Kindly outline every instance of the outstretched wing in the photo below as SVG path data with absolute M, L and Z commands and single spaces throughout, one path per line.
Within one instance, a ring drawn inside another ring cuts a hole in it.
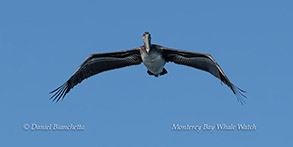
M 188 66 L 203 70 L 204 71 L 208 72 L 213 75 L 224 83 L 231 88 L 231 89 L 236 96 L 238 101 L 242 104 L 245 102 L 243 98 L 243 97 L 247 98 L 246 97 L 243 93 L 245 93 L 245 91 L 232 84 L 224 73 L 220 66 L 217 63 L 212 57 L 211 55 L 207 54 L 197 53 L 178 50 L 161 47 L 161 49 L 163 53 L 163 55 L 167 62 L 174 62 L 174 63 Z
M 125 66 L 136 65 L 140 64 L 142 62 L 140 54 L 139 48 L 118 52 L 95 54 L 90 55 L 80 66 L 70 78 L 69 80 L 59 87 L 51 92 L 49 93 L 54 93 L 54 95 L 49 99 L 53 99 L 53 101 L 58 100 L 55 102 L 58 102 L 61 98 L 63 99 L 68 92 L 76 85 L 86 79 L 96 74 L 109 70 L 125 67 Z

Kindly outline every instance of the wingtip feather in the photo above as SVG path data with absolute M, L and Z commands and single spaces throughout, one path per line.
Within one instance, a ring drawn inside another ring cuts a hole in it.
M 50 98 L 51 101 L 52 99 L 52 102 L 56 102 L 56 103 L 60 101 L 61 98 L 63 100 L 65 96 L 68 92 L 69 91 L 68 89 L 68 85 L 69 84 L 65 83 L 64 84 L 60 86 L 56 89 L 50 92 L 50 94 L 54 93 Z

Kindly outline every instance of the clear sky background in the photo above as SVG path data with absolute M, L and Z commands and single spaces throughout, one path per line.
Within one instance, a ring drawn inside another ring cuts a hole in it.
M 0 146 L 93 146 L 114 147 L 118 146 L 137 147 L 216 146 L 292 146 L 292 111 L 292 82 L 293 18 L 293 1 L 268 0 L 258 1 L 214 1 L 210 0 L 198 1 L 162 1 L 150 0 L 146 1 L 128 0 L 119 1 L 105 0 L 64 1 L 54 0 L 47 1 L 31 0 L 0 1 L 0 50 L 1 82 L 0 86 L 1 98 L 0 109 L 1 117 Z M 64 83 L 90 54 L 117 51 L 135 48 L 142 45 L 142 34 L 148 30 L 152 35 L 152 43 L 172 48 L 211 54 L 234 84 L 247 91 L 246 105 L 241 105 L 228 87 L 206 72 L 169 63 L 166 67 L 168 74 L 158 78 L 148 75 L 143 65 L 129 67 L 103 73 L 85 80 L 71 91 L 62 102 L 56 104 L 51 102 L 49 92 Z M 220 124 L 256 124 L 256 131 L 202 131 L 198 133 L 194 131 L 171 131 L 173 124 L 187 125 Z M 24 124 L 58 124 L 62 125 L 79 124 L 86 126 L 83 131 L 26 131 L 22 128 Z

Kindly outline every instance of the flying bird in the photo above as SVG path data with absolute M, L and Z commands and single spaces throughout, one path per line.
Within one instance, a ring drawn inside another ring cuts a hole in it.
M 50 99 L 57 102 L 61 99 L 63 100 L 66 94 L 75 86 L 80 83 L 84 80 L 92 76 L 100 73 L 106 71 L 124 67 L 134 65 L 138 65 L 142 63 L 148 68 L 147 73 L 152 76 L 158 77 L 167 74 L 167 70 L 163 66 L 168 62 L 173 62 L 177 64 L 184 65 L 199 69 L 208 72 L 220 80 L 229 87 L 236 96 L 238 101 L 242 104 L 245 102 L 243 98 L 247 97 L 244 95 L 245 91 L 232 84 L 223 71 L 211 55 L 207 54 L 186 51 L 173 49 L 164 47 L 159 45 L 151 44 L 151 35 L 149 32 L 145 32 L 142 37 L 144 45 L 134 49 L 117 52 L 101 53 L 96 54 L 92 54 L 85 60 L 68 80 L 62 85 L 49 93 L 54 93 Z

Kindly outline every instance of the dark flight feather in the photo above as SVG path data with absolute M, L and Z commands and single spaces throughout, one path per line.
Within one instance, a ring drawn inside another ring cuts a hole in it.
M 50 92 L 55 94 L 49 99 L 52 99 L 57 102 L 62 98 L 63 99 L 68 92 L 75 86 L 84 80 L 94 75 L 105 71 L 124 67 L 133 65 L 137 65 L 141 63 L 142 61 L 140 54 L 139 48 L 118 52 L 95 54 L 90 55 L 80 66 L 70 78 L 69 80 L 68 80 L 62 85 L 56 89 Z
M 184 65 L 196 68 L 208 72 L 220 80 L 229 87 L 236 96 L 238 101 L 242 104 L 245 103 L 243 97 L 246 98 L 246 96 L 242 93 L 245 93 L 245 91 L 232 84 L 224 73 L 220 66 L 217 63 L 212 57 L 211 55 L 207 54 L 198 53 L 179 50 L 178 50 L 167 48 L 161 46 L 157 48 L 160 48 L 162 51 L 164 59 L 165 57 L 166 62 L 173 62 L 177 64 Z

